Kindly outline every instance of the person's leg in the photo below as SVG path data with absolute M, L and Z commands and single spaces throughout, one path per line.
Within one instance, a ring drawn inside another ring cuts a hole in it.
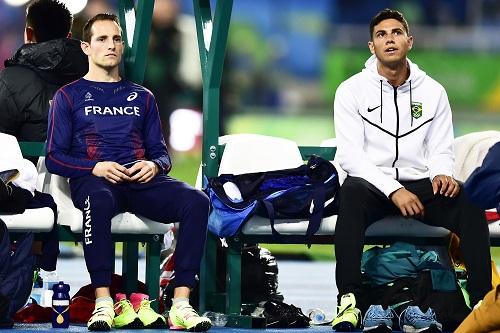
M 340 203 L 335 232 L 336 277 L 336 281 L 339 292 L 339 303 L 342 295 L 349 293 L 354 293 L 357 297 L 361 286 L 361 273 L 360 266 L 365 236 L 365 232 L 369 225 L 386 216 L 392 214 L 398 214 L 396 208 L 384 194 L 364 179 L 355 177 L 348 177 L 342 185 L 339 194 Z
M 110 294 L 111 276 L 113 268 L 114 249 L 111 234 L 111 221 L 112 217 L 123 210 L 124 197 L 118 189 L 121 185 L 116 186 L 101 178 L 90 175 L 70 181 L 71 195 L 75 207 L 81 210 L 83 215 L 82 241 L 85 260 L 92 284 L 95 288 L 96 302 L 95 309 L 91 318 L 88 323 L 88 330 L 111 330 L 114 316 L 113 301 Z
M 175 284 L 173 304 L 169 314 L 169 323 L 171 328 L 204 331 L 211 327 L 210 319 L 198 316 L 189 304 L 190 291 L 196 284 L 195 276 L 198 272 L 206 238 L 209 208 L 209 200 L 205 194 L 182 182 L 165 175 L 159 175 L 146 184 L 132 184 L 130 193 L 129 204 L 133 212 L 159 222 L 170 223 L 179 222 L 179 230 L 175 253 Z
M 430 180 L 423 180 L 404 185 L 419 197 L 425 208 L 425 213 L 423 222 L 430 225 L 443 227 L 457 234 L 460 238 L 460 248 L 467 269 L 468 277 L 468 289 L 470 296 L 472 305 L 474 305 L 485 296 L 487 292 L 491 290 L 491 261 L 490 250 L 489 231 L 484 212 L 469 201 L 465 192 L 461 190 L 456 198 L 445 197 L 438 194 L 434 195 L 432 191 L 432 186 Z
M 195 276 L 198 272 L 206 238 L 209 208 L 209 200 L 204 193 L 195 189 L 187 184 L 164 175 L 159 175 L 150 182 L 145 184 L 134 184 L 131 189 L 129 202 L 132 212 L 149 218 L 159 222 L 168 223 L 179 222 L 179 230 L 175 253 L 175 264 L 176 286 L 194 287 L 196 283 Z
M 119 185 L 114 185 L 104 179 L 91 175 L 83 177 L 70 181 L 71 195 L 75 207 L 81 210 L 83 215 L 82 241 L 86 265 L 89 272 L 92 284 L 95 288 L 111 286 L 111 276 L 113 269 L 113 243 L 111 235 L 111 218 L 123 210 L 124 197 L 119 189 Z

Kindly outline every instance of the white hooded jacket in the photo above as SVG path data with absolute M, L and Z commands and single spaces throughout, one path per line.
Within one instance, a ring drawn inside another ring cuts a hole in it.
M 345 81 L 337 88 L 334 105 L 334 116 L 337 147 L 336 159 L 349 176 L 360 177 L 368 181 L 384 193 L 387 197 L 402 186 L 398 181 L 408 181 L 428 178 L 432 180 L 437 174 L 452 176 L 454 160 L 453 145 L 454 138 L 450 105 L 444 88 L 409 60 L 410 76 L 402 85 L 396 88 L 391 85 L 386 78 L 377 73 L 377 58 L 373 55 L 365 62 L 365 69 Z

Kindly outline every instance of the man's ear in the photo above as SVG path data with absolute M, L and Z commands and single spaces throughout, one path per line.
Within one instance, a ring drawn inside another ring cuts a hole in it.
M 411 50 L 413 45 L 413 36 L 409 36 L 408 39 L 408 50 Z
M 368 44 L 369 49 L 371 53 L 371 54 L 375 54 L 373 42 L 371 41 L 369 41 Z
M 26 26 L 25 29 L 25 43 L 35 43 L 36 41 L 36 40 L 33 28 Z
M 90 44 L 88 42 L 82 41 L 81 42 L 81 48 L 83 52 L 87 55 L 89 55 L 90 51 L 89 52 Z

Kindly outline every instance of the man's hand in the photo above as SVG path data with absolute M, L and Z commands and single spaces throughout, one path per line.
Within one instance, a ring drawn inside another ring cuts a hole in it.
M 438 175 L 433 178 L 432 185 L 434 195 L 438 192 L 446 197 L 456 197 L 460 190 L 460 186 L 456 180 L 449 176 L 442 175 Z
M 102 177 L 114 184 L 120 183 L 124 181 L 130 181 L 130 178 L 127 173 L 127 169 L 121 165 L 115 162 L 106 161 L 102 162 L 99 162 L 93 167 L 92 174 L 98 177 Z
M 424 217 L 424 207 L 423 205 L 417 196 L 403 187 L 393 192 L 389 197 L 396 206 L 401 212 L 403 216 L 408 217 Z
M 135 182 L 144 183 L 148 182 L 159 172 L 159 168 L 157 164 L 151 161 L 144 160 L 134 164 L 134 165 L 127 170 L 127 174 L 130 175 L 130 180 Z

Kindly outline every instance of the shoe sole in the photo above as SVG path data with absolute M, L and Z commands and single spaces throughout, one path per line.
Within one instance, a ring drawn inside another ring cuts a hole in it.
M 160 318 L 157 318 L 157 320 L 147 325 L 143 323 L 144 328 L 147 329 L 160 329 L 167 328 L 167 325 L 165 321 Z
M 364 327 L 363 332 L 372 333 L 390 333 L 392 332 L 392 328 L 383 323 L 376 326 L 368 327 Z
M 173 325 L 169 318 L 168 322 L 170 331 L 171 330 L 184 330 L 192 332 L 203 332 L 208 331 L 211 327 L 212 326 L 210 322 L 201 322 L 191 328 L 187 328 L 180 326 Z
M 144 326 L 142 322 L 137 316 L 133 321 L 129 323 L 122 326 L 115 325 L 114 327 L 118 329 L 140 329 L 144 328 Z
M 90 325 L 88 326 L 88 330 L 91 331 L 110 331 L 111 329 L 111 328 L 107 322 L 103 321 L 95 321 Z
M 199 322 L 195 327 L 188 329 L 188 331 L 195 332 L 203 332 L 208 331 L 211 327 L 212 326 L 210 322 Z
M 354 330 L 354 326 L 352 323 L 348 322 L 341 322 L 332 327 L 334 330 L 342 332 L 350 332 Z
M 442 330 L 437 327 L 437 326 L 433 324 L 426 328 L 422 328 L 418 329 L 413 327 L 414 326 L 404 325 L 403 328 L 403 332 L 406 333 L 442 333 Z

